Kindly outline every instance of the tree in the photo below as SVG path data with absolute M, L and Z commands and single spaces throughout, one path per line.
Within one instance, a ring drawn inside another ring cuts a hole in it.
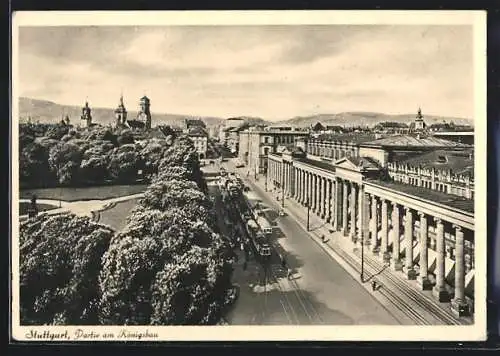
M 110 228 L 93 222 L 89 218 L 68 214 L 52 216 L 41 214 L 35 218 L 22 223 L 20 229 L 20 296 L 21 324 L 36 325 L 51 324 L 60 325 L 97 324 L 98 304 L 100 297 L 98 278 L 101 267 L 101 260 L 104 253 L 108 248 L 113 232 Z
M 192 179 L 192 172 L 186 168 L 182 166 L 167 166 L 163 171 L 159 171 L 151 183 L 155 183 L 157 182 L 174 180 L 174 179 L 187 181 Z
M 137 175 L 140 164 L 140 159 L 139 155 L 136 151 L 134 145 L 124 145 L 113 150 L 110 155 L 110 159 L 108 169 L 110 177 L 114 179 L 118 183 L 134 183 L 137 179 Z
M 185 136 L 180 136 L 171 147 L 166 150 L 162 159 L 159 165 L 158 171 L 161 172 L 166 170 L 170 167 L 177 166 L 181 166 L 187 169 L 191 172 L 191 180 L 195 181 L 199 188 L 206 192 L 207 187 L 205 182 L 203 179 L 198 157 L 192 140 Z
M 104 182 L 108 176 L 108 161 L 106 156 L 98 155 L 93 155 L 88 158 L 81 161 L 80 168 L 80 180 L 83 182 L 96 184 Z
M 193 246 L 191 250 L 186 253 L 175 258 L 173 262 L 169 263 L 157 274 L 152 286 L 153 293 L 151 304 L 153 308 L 150 322 L 154 325 L 215 325 L 220 319 L 223 312 L 230 302 L 228 298 L 228 292 L 231 286 L 230 277 L 231 265 L 215 255 L 213 250 Z
M 135 140 L 134 139 L 132 132 L 129 130 L 123 130 L 117 138 L 117 141 L 118 145 L 122 146 L 123 145 L 133 144 Z
M 152 139 L 147 142 L 144 148 L 141 149 L 140 153 L 144 166 L 144 174 L 149 175 L 149 176 L 158 173 L 158 168 L 161 160 L 165 153 L 168 148 L 166 140 Z
M 204 222 L 198 221 L 181 209 L 170 209 L 166 212 L 142 207 L 137 207 L 129 218 L 128 227 L 114 237 L 109 249 L 106 253 L 99 283 L 103 292 L 101 301 L 100 320 L 103 324 L 130 324 L 134 325 L 155 324 L 192 324 L 210 323 L 220 318 L 220 311 L 224 306 L 231 273 L 227 247 L 219 234 L 214 233 Z M 182 317 L 182 313 L 176 313 L 173 317 L 169 308 L 177 308 L 177 303 L 182 303 L 179 298 L 184 295 L 189 295 L 190 311 Z M 178 278 L 167 283 L 166 279 L 174 276 Z M 178 268 L 182 269 L 183 280 L 180 274 L 176 272 Z
M 48 163 L 49 155 L 47 148 L 35 141 L 34 141 L 23 148 L 20 153 L 19 166 L 20 182 L 32 186 L 46 186 L 51 184 L 54 179 L 54 175 L 50 172 Z
M 82 151 L 80 147 L 70 141 L 71 142 L 63 142 L 56 145 L 50 149 L 48 162 L 51 169 L 57 175 L 59 183 L 63 185 L 68 185 L 76 183 L 79 177 L 78 173 L 82 158 Z
M 65 125 L 57 124 L 55 124 L 50 126 L 50 128 L 46 131 L 45 136 L 49 138 L 57 140 L 61 140 L 63 136 L 64 136 L 68 133 L 69 129 L 69 127 Z
M 209 223 L 211 227 L 215 227 L 215 217 L 212 203 L 205 194 L 197 186 L 194 182 L 174 179 L 167 181 L 157 181 L 149 186 L 140 200 L 139 204 L 146 208 L 164 211 L 171 208 L 181 208 L 196 218 L 202 221 Z

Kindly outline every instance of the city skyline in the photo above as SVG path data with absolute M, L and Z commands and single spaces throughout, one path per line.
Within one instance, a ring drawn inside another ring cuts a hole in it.
M 274 121 L 300 116 L 356 111 L 379 112 L 390 114 L 409 114 L 422 107 L 424 114 L 473 119 L 474 98 L 472 26 L 432 26 L 410 25 L 386 26 L 348 25 L 257 26 L 87 27 L 22 27 L 19 31 L 19 95 L 69 105 L 80 105 L 87 97 L 92 106 L 114 108 L 122 91 L 131 110 L 135 109 L 135 100 L 145 94 L 152 98 L 152 111 L 164 113 L 191 113 L 195 115 L 224 117 L 247 115 Z

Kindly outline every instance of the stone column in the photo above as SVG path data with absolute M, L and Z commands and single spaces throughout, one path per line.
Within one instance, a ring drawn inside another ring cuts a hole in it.
M 464 234 L 460 226 L 455 225 L 455 285 L 454 298 L 451 303 L 451 308 L 453 312 L 457 317 L 464 316 L 468 315 L 469 311 L 468 305 L 465 299 L 465 272 L 464 249 Z
M 336 197 L 335 198 L 335 214 L 334 227 L 336 231 L 340 231 L 342 226 L 341 219 L 343 213 L 342 212 L 342 204 L 343 200 L 342 193 L 342 184 L 340 179 L 336 179 L 335 186 Z
M 300 169 L 298 169 L 299 184 L 298 191 L 298 201 L 301 205 L 303 203 L 304 189 L 304 182 L 303 171 Z
M 344 236 L 347 236 L 348 232 L 347 230 L 348 228 L 348 182 L 344 180 L 343 183 L 343 188 L 342 199 L 343 197 L 342 206 L 342 231 Z
M 365 213 L 364 196 L 364 188 L 362 184 L 361 185 L 360 183 L 358 193 L 357 191 L 358 197 L 358 206 L 357 213 L 358 211 L 357 217 L 358 233 L 355 244 L 361 244 L 363 243 L 364 229 L 364 217 Z
M 449 295 L 445 287 L 445 250 L 444 229 L 444 225 L 441 219 L 436 219 L 436 252 L 437 256 L 436 267 L 436 283 L 433 289 L 433 295 L 438 298 L 439 302 L 449 302 Z
M 420 247 L 420 258 L 419 265 L 420 269 L 419 274 L 418 281 L 423 291 L 432 289 L 432 285 L 428 278 L 428 227 L 427 216 L 423 212 L 419 212 L 420 220 L 420 237 L 419 241 Z
M 310 184 L 309 179 L 309 174 L 307 171 L 304 172 L 305 176 L 305 181 L 304 198 L 304 204 L 310 204 L 310 199 L 308 202 L 309 196 L 310 198 L 309 191 L 310 187 L 309 189 Z
M 318 175 L 318 195 L 317 193 L 318 199 L 318 203 L 317 214 L 320 218 L 322 216 L 323 212 L 323 198 L 322 200 L 324 187 L 323 184 L 323 179 L 322 177 Z
M 289 164 L 286 162 L 284 162 L 285 172 L 285 178 L 284 180 L 286 189 L 285 190 L 285 197 L 287 197 L 289 196 L 290 188 L 290 173 Z
M 303 170 L 302 173 L 303 188 L 302 197 L 302 204 L 305 205 L 308 194 L 307 180 L 307 175 L 306 171 Z
M 394 271 L 402 271 L 402 264 L 400 258 L 400 209 L 398 203 L 393 203 L 392 221 L 393 233 L 393 248 L 392 263 L 391 265 Z
M 314 177 L 312 173 L 309 173 L 309 197 L 308 195 L 309 201 L 309 205 L 312 211 L 314 200 Z
M 325 220 L 327 216 L 328 202 L 328 198 L 327 200 L 328 194 L 327 196 L 328 190 L 328 182 L 327 178 L 323 178 L 323 193 L 322 200 L 323 204 L 322 211 L 322 219 Z
M 350 204 L 351 208 L 350 210 L 351 216 L 351 221 L 350 236 L 352 241 L 354 242 L 356 237 L 356 213 L 357 193 L 357 188 L 355 184 L 356 183 L 350 182 L 351 188 L 351 200 Z
M 382 206 L 381 213 L 381 250 L 380 257 L 383 262 L 387 262 L 390 260 L 390 256 L 388 252 L 388 205 L 387 200 L 381 198 L 381 208 Z
M 314 212 L 314 209 L 316 209 L 316 175 L 312 173 L 311 174 L 311 212 L 315 213 Z
M 372 195 L 371 204 L 371 249 L 374 254 L 378 254 L 379 250 L 378 241 L 378 216 L 377 197 L 374 195 Z
M 332 183 L 330 179 L 329 178 L 326 182 L 327 186 L 326 199 L 327 203 L 326 220 L 329 224 L 331 222 L 332 214 Z
M 321 208 L 321 204 L 322 204 L 321 200 L 322 182 L 321 176 L 317 175 L 317 182 L 316 201 L 316 213 L 319 217 L 320 216 Z
M 297 180 L 296 188 L 297 186 L 296 193 L 296 201 L 299 202 L 300 200 L 302 186 L 301 188 L 301 174 L 300 170 L 297 167 L 295 168 L 296 172 L 296 182 Z
M 335 231 L 335 225 L 337 210 L 337 184 L 336 179 L 332 179 L 331 182 L 331 217 L 330 222 L 334 228 Z
M 364 193 L 364 188 L 363 186 L 362 207 L 363 214 L 362 217 L 363 243 L 367 246 L 371 244 L 370 235 L 370 194 L 368 194 Z
M 416 279 L 416 273 L 413 267 L 413 232 L 414 228 L 413 219 L 413 214 L 411 208 L 405 206 L 405 217 L 406 215 L 405 224 L 405 228 L 404 232 L 405 234 L 405 242 L 406 246 L 405 255 L 405 260 L 406 274 L 408 279 L 412 280 Z

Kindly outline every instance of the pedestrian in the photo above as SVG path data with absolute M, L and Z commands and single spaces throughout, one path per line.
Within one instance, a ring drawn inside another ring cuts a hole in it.
M 322 242 L 325 242 L 325 235 L 321 235 L 321 238 Z
M 292 276 L 292 272 L 291 268 L 288 268 L 287 273 L 287 279 L 288 279 L 290 280 Z
M 375 280 L 374 279 L 371 283 L 372 289 L 374 291 L 376 290 L 377 284 Z

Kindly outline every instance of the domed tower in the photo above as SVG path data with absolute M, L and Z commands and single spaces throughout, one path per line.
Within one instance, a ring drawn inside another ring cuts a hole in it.
M 424 130 L 426 125 L 425 124 L 421 110 L 419 107 L 416 118 L 414 122 L 414 127 L 415 131 L 422 131 Z
M 86 122 L 86 127 L 90 127 L 92 123 L 92 120 L 91 109 L 88 104 L 88 100 L 87 102 L 86 100 L 85 105 L 82 109 L 82 111 L 81 120 L 85 120 Z
M 150 104 L 150 100 L 147 96 L 143 96 L 140 100 L 139 104 L 140 108 L 140 110 L 138 114 L 137 119 L 145 124 L 145 128 L 147 129 L 151 129 L 151 121 Z
M 127 111 L 124 105 L 123 99 L 123 95 L 121 95 L 118 107 L 115 110 L 116 126 L 118 127 L 124 125 L 125 125 L 127 118 Z

